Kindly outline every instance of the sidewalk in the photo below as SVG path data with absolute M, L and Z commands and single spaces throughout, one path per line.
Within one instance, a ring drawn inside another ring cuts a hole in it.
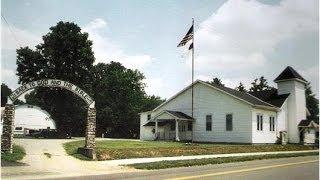
M 113 160 L 103 161 L 97 161 L 100 163 L 106 165 L 112 165 L 117 166 L 122 165 L 126 165 L 138 163 L 144 163 L 162 161 L 186 160 L 195 159 L 214 158 L 226 157 L 230 157 L 249 156 L 262 155 L 281 154 L 289 154 L 300 153 L 315 152 L 319 152 L 319 150 L 307 150 L 303 151 L 284 151 L 268 152 L 264 152 L 246 153 L 242 153 L 222 154 L 205 155 L 185 156 L 165 157 L 148 158 L 144 158 L 126 159 Z
M 263 155 L 272 154 L 286 154 L 295 153 L 318 152 L 320 150 L 296 151 L 287 151 L 267 152 L 245 153 L 222 154 L 187 156 L 166 157 L 146 158 L 125 159 L 101 161 L 82 161 L 66 154 L 65 150 L 63 148 L 62 143 L 72 140 L 48 140 L 20 139 L 16 139 L 15 143 L 23 146 L 26 150 L 27 156 L 21 161 L 27 165 L 25 166 L 19 166 L 1 167 L 1 179 L 31 179 L 52 178 L 65 177 L 89 175 L 108 174 L 145 171 L 125 166 L 129 164 L 154 162 L 168 160 L 166 161 L 198 159 L 209 158 L 230 157 L 243 156 Z M 49 158 L 43 154 L 49 152 L 52 156 Z

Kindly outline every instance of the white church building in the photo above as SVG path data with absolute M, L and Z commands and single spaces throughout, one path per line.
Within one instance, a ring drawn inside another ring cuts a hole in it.
M 194 93 L 194 109 L 192 118 L 191 101 L 192 84 L 188 86 L 166 101 L 151 111 L 140 113 L 140 140 L 167 140 L 205 142 L 255 143 L 275 143 L 281 141 L 292 143 L 296 143 L 313 144 L 318 136 L 318 125 L 315 121 L 307 120 L 308 111 L 306 107 L 305 86 L 307 81 L 292 68 L 288 66 L 274 81 L 277 85 L 277 89 L 265 90 L 254 93 L 241 92 L 227 87 L 209 84 L 203 81 L 198 80 L 193 83 Z

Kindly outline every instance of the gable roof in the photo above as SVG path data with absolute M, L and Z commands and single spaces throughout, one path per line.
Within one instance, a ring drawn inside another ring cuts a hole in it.
M 267 108 L 275 110 L 279 109 L 278 108 L 278 107 L 268 103 L 269 102 L 264 102 L 264 101 L 250 94 L 245 92 L 241 92 L 234 89 L 222 86 L 210 84 L 200 80 L 196 80 L 193 84 L 191 84 L 173 96 L 163 103 L 161 104 L 152 111 L 154 111 L 158 109 L 166 104 L 190 88 L 194 85 L 199 83 L 204 85 L 208 87 L 219 91 L 233 97 L 250 105 L 263 108 Z
M 252 95 L 264 101 L 277 107 L 281 108 L 283 104 L 290 94 L 289 93 L 287 94 L 278 95 L 278 90 L 274 88 L 270 89 L 261 91 L 253 92 L 248 92 Z
M 285 80 L 294 79 L 300 80 L 304 82 L 307 82 L 297 71 L 292 68 L 293 67 L 287 66 L 289 67 L 286 67 L 274 81 L 276 82 Z

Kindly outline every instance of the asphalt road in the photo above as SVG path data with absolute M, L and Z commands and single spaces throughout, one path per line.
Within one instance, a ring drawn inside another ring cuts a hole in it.
M 274 179 L 281 180 L 285 179 L 292 180 L 319 180 L 319 161 L 318 156 L 309 156 L 307 157 L 301 157 L 277 159 L 263 160 L 252 161 L 236 163 L 232 163 L 213 165 L 200 166 L 177 168 L 158 170 L 145 170 L 138 172 L 134 172 L 114 174 L 102 175 L 88 176 L 64 178 L 63 179 L 101 179 L 106 179 L 110 180 L 115 179 L 128 179 L 132 180 L 139 179 L 173 179 L 177 180 L 188 179 L 217 179 L 221 180 L 225 179 L 232 180 L 232 179 L 237 180 L 243 179 L 248 180 L 257 180 L 255 179 L 270 180 Z

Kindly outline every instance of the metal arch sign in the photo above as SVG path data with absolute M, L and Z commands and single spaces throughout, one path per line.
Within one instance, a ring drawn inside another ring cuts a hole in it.
M 19 96 L 20 96 L 29 90 L 38 87 L 57 87 L 66 89 L 72 92 L 77 95 L 81 98 L 87 103 L 89 107 L 94 107 L 94 101 L 87 93 L 77 86 L 73 84 L 66 81 L 55 79 L 44 79 L 40 80 L 34 81 L 24 84 L 18 88 L 14 91 L 12 93 L 9 97 L 13 103 Z

